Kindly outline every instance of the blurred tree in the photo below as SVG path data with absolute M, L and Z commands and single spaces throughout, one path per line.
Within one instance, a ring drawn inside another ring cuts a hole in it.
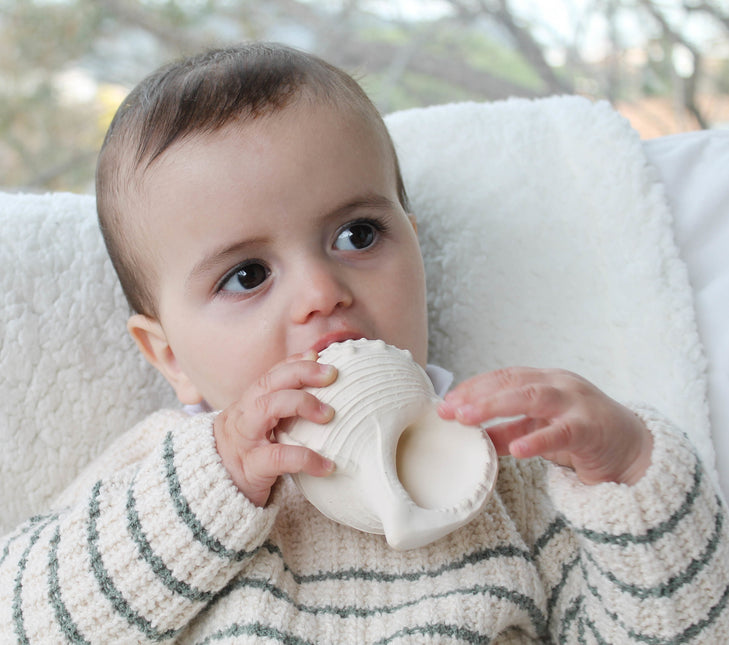
M 0 0 L 0 177 L 5 188 L 93 191 L 93 163 L 105 129 L 123 94 L 143 76 L 164 61 L 208 47 L 255 39 L 278 40 L 312 51 L 358 75 L 382 111 L 459 100 L 495 100 L 513 96 L 531 97 L 575 92 L 621 104 L 649 94 L 669 101 L 675 110 L 687 112 L 699 128 L 713 125 L 704 97 L 728 91 L 729 12 L 724 0 L 567 0 L 560 3 L 525 3 L 514 0 L 440 0 L 440 13 L 427 19 L 415 19 L 372 0 L 129 0 Z M 561 7 L 560 20 L 551 14 Z
M 55 182 L 56 177 L 65 176 L 66 185 L 77 185 L 78 181 L 85 181 L 93 167 L 94 149 L 97 143 L 97 133 L 87 127 L 93 116 L 93 106 L 64 91 L 63 78 L 70 82 L 69 73 L 80 56 L 86 52 L 95 37 L 98 15 L 91 3 L 56 3 L 12 2 L 4 1 L 0 7 L 0 141 L 0 172 L 5 186 L 62 187 Z

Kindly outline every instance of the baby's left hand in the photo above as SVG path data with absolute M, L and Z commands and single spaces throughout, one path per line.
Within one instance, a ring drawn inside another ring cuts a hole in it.
M 468 425 L 476 425 L 498 417 L 520 417 L 488 428 L 488 432 L 499 454 L 523 458 L 541 456 L 559 465 L 571 467 L 584 484 L 594 484 L 610 481 L 632 485 L 639 481 L 650 464 L 653 444 L 652 436 L 641 419 L 628 409 L 612 399 L 580 376 L 567 371 L 526 368 L 508 368 L 472 377 L 448 393 L 438 409 L 441 418 L 454 419 Z

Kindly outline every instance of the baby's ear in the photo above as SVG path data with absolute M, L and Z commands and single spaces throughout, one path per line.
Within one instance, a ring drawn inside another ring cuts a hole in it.
M 203 397 L 192 382 L 179 366 L 162 326 L 156 319 L 140 314 L 135 314 L 129 318 L 126 327 L 143 355 L 155 368 L 159 370 L 174 389 L 178 399 L 183 404 L 194 405 L 200 403 Z

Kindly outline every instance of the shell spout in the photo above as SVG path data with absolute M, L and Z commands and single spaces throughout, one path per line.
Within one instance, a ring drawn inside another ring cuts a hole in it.
M 390 499 L 388 504 L 384 504 L 380 512 L 387 541 L 394 549 L 405 550 L 420 547 L 437 540 L 467 523 L 480 511 L 488 498 L 496 475 L 497 461 L 493 445 L 480 428 L 465 426 L 441 419 L 433 406 L 427 406 L 423 415 L 405 429 L 400 436 L 395 455 L 397 477 L 409 500 Z
M 416 422 L 405 429 L 399 439 L 396 452 L 397 477 L 416 505 L 429 509 L 453 509 L 463 506 L 472 506 L 491 461 L 487 443 L 480 428 L 464 426 L 457 423 L 445 421 L 439 417 L 434 405 L 426 408 L 425 413 Z

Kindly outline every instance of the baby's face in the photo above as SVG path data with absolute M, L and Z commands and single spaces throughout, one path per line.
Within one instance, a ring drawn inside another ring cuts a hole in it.
M 424 269 L 414 226 L 399 203 L 392 158 L 385 144 L 361 118 L 343 115 L 328 106 L 296 104 L 275 115 L 192 138 L 172 146 L 144 175 L 140 214 L 156 275 L 160 334 L 157 362 L 184 404 L 205 400 L 216 409 L 228 406 L 271 367 L 292 354 L 312 349 L 318 351 L 336 341 L 352 338 L 380 339 L 410 351 L 419 363 L 426 363 L 427 329 Z M 136 336 L 133 317 L 130 328 Z

